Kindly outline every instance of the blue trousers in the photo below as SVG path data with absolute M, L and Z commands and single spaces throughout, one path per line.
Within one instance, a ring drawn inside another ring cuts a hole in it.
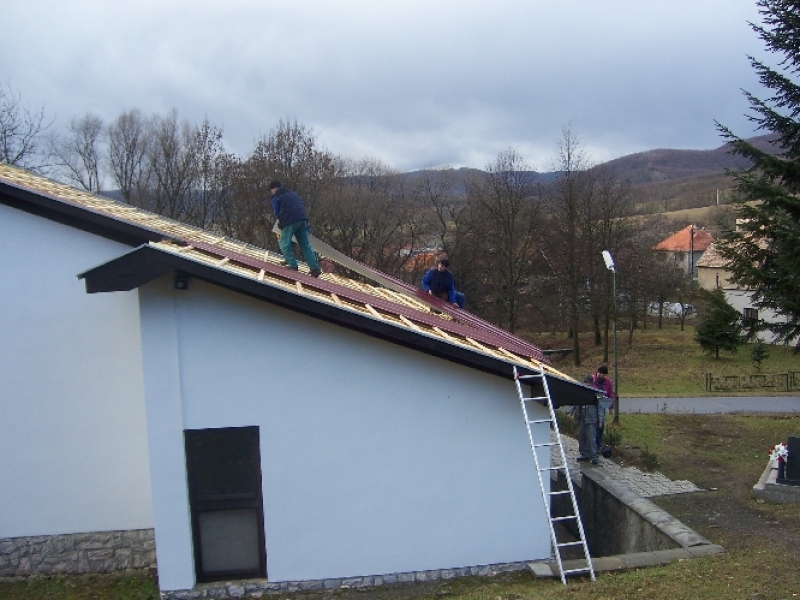
M 303 255 L 311 271 L 315 270 L 319 268 L 315 253 L 311 247 L 307 235 L 308 221 L 302 220 L 290 224 L 282 228 L 279 242 L 279 246 L 289 268 L 297 270 L 298 264 L 292 246 L 292 237 L 295 238 L 302 251 Z

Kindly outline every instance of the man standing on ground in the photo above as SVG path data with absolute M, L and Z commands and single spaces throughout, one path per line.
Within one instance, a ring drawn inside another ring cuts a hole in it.
M 453 276 L 449 269 L 449 260 L 445 259 L 441 259 L 436 268 L 428 270 L 422 278 L 422 288 L 430 295 L 436 296 L 451 303 L 455 307 L 463 309 L 465 304 L 465 294 L 455 291 L 455 281 Z
M 273 212 L 277 219 L 277 223 L 280 230 L 279 245 L 289 269 L 298 270 L 298 264 L 292 248 L 292 237 L 294 237 L 301 249 L 313 277 L 318 277 L 321 273 L 315 254 L 310 245 L 307 234 L 308 230 L 308 218 L 302 201 L 298 195 L 289 189 L 283 188 L 280 181 L 275 180 L 269 183 L 269 190 L 272 197 Z
M 577 462 L 591 461 L 592 464 L 598 464 L 598 447 L 597 442 L 598 420 L 598 406 L 596 404 L 573 406 L 570 412 L 576 417 L 578 433 L 579 455 L 577 458 Z M 593 380 L 592 375 L 587 375 L 584 379 L 584 383 L 591 384 Z
M 608 410 L 613 410 L 615 399 L 613 385 L 608 375 L 608 369 L 604 364 L 598 367 L 593 379 L 593 383 L 595 387 L 603 393 L 603 395 L 612 400 Z M 602 443 L 606 412 L 606 408 L 599 404 L 598 409 L 597 444 L 597 448 L 602 448 Z

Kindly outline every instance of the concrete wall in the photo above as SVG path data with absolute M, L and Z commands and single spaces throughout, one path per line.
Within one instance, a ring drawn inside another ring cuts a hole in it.
M 608 476 L 598 469 L 582 470 L 579 484 L 573 481 L 581 518 L 590 552 L 593 558 L 644 553 L 656 553 L 681 549 L 695 549 L 695 555 L 703 555 L 703 549 L 708 552 L 716 552 L 721 550 L 649 500 L 632 491 L 624 484 Z M 553 516 L 573 514 L 568 497 L 564 497 L 553 503 Z M 563 473 L 559 473 L 558 480 L 553 483 L 554 489 L 567 489 Z M 577 526 L 570 526 L 571 534 L 578 537 Z
M 88 296 L 76 275 L 129 249 L 124 246 L 0 204 L 0 305 L 0 330 L 3 336 L 0 358 L 0 539 L 22 537 L 153 528 L 143 394 L 138 301 L 136 293 Z
M 168 277 L 140 289 L 146 390 L 160 586 L 163 590 L 190 589 L 195 582 L 183 452 L 183 430 L 257 425 L 260 430 L 268 580 L 312 580 L 524 561 L 550 557 L 550 542 L 525 429 L 513 383 L 260 302 L 193 279 L 187 292 L 174 291 Z M 547 427 L 537 429 L 537 441 L 549 438 Z
M 629 498 L 630 502 L 625 502 L 625 495 L 621 495 L 618 490 L 613 491 L 608 489 L 608 485 L 616 482 L 597 480 L 584 475 L 582 482 L 580 496 L 580 511 L 591 553 L 594 557 L 672 549 L 680 546 L 672 538 L 646 518 L 645 514 L 652 509 L 660 510 L 648 500 L 639 497 Z M 635 509 L 636 505 L 645 511 Z

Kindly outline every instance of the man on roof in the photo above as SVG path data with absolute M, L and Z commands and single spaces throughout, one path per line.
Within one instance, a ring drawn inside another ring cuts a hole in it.
M 274 180 L 269 183 L 269 190 L 272 197 L 273 212 L 277 219 L 277 224 L 280 230 L 279 245 L 288 267 L 294 270 L 298 270 L 298 263 L 292 247 L 292 237 L 294 237 L 301 249 L 313 277 L 318 277 L 322 273 L 313 250 L 310 245 L 308 238 L 308 219 L 303 202 L 295 192 L 283 187 L 280 181 Z
M 431 269 L 426 272 L 422 279 L 422 288 L 429 294 L 440 298 L 449 302 L 455 307 L 463 309 L 465 304 L 465 294 L 455 291 L 455 282 L 454 277 L 449 270 L 449 260 L 445 259 L 441 259 L 436 268 Z

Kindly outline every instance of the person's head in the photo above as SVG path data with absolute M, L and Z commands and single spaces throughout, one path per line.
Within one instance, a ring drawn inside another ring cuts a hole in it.
M 440 272 L 447 271 L 449 267 L 449 260 L 447 259 L 443 259 L 438 262 L 437 268 Z
M 277 180 L 272 180 L 269 184 L 269 190 L 271 195 L 274 195 L 282 186 L 281 182 Z
M 604 365 L 602 365 L 598 367 L 597 371 L 597 375 L 598 379 L 603 379 L 608 376 L 608 368 Z

